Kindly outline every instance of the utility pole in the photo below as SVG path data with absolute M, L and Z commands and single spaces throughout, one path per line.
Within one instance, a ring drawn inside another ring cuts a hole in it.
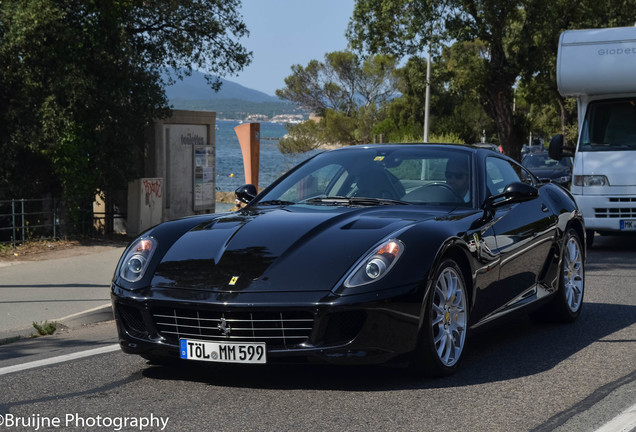
M 429 141 L 429 117 L 430 95 L 430 86 L 431 64 L 431 41 L 429 38 L 428 49 L 427 63 L 426 76 L 426 83 L 425 102 L 424 125 L 424 133 L 423 142 L 426 143 Z

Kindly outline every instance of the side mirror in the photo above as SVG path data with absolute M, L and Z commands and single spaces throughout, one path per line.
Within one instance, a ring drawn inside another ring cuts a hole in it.
M 495 208 L 505 204 L 507 204 L 528 201 L 538 197 L 539 193 L 537 188 L 529 184 L 521 182 L 513 182 L 507 186 L 501 194 L 495 195 L 487 198 L 485 205 L 488 207 Z
M 575 147 L 565 146 L 564 143 L 564 137 L 561 133 L 552 137 L 549 144 L 548 151 L 550 158 L 557 160 L 561 160 L 563 156 L 570 157 L 574 157 Z
M 257 194 L 257 190 L 255 186 L 251 184 L 247 184 L 242 186 L 241 186 L 235 190 L 235 194 L 238 200 L 246 204 L 253 200 Z

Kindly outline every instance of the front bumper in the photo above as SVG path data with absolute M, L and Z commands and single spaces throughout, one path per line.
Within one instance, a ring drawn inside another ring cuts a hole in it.
M 153 356 L 179 358 L 179 338 L 223 342 L 266 342 L 268 362 L 309 362 L 339 364 L 374 364 L 398 361 L 416 348 L 421 319 L 423 289 L 415 287 L 402 287 L 398 289 L 341 297 L 335 296 L 328 292 L 260 293 L 218 293 L 206 291 L 179 289 L 148 289 L 128 291 L 113 284 L 111 294 L 121 349 L 126 353 Z M 221 318 L 232 326 L 231 335 L 224 334 Z
M 636 194 L 632 195 L 574 195 L 576 202 L 584 217 L 586 229 L 604 232 L 622 232 L 621 221 L 636 221 Z

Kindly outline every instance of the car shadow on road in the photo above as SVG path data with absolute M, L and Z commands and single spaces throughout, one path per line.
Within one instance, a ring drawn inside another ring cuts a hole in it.
M 629 233 L 625 232 L 615 236 L 611 235 L 595 235 L 593 248 L 587 250 L 590 252 L 597 251 L 605 251 L 609 250 L 616 251 L 631 251 L 636 252 L 636 233 Z
M 150 366 L 142 372 L 144 376 L 151 379 L 201 382 L 216 386 L 268 389 L 301 389 L 355 391 L 377 391 L 458 387 L 521 378 L 547 371 L 593 343 L 602 342 L 609 336 L 636 323 L 636 306 L 593 303 L 585 303 L 583 313 L 574 324 L 536 324 L 525 317 L 519 318 L 481 332 L 470 337 L 462 367 L 456 374 L 449 377 L 432 379 L 404 367 L 368 366 L 280 365 L 273 364 L 261 366 L 227 365 L 219 366 L 195 362 L 170 366 Z M 616 342 L 612 338 L 606 342 Z

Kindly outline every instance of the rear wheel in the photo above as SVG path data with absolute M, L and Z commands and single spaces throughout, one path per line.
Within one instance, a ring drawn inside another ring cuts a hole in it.
M 578 234 L 574 229 L 570 229 L 567 234 L 565 239 L 558 291 L 551 301 L 545 307 L 534 314 L 534 317 L 546 320 L 560 322 L 572 322 L 576 320 L 580 313 L 583 301 L 585 280 L 584 267 L 584 258 L 582 244 Z
M 562 266 L 561 284 L 560 289 L 562 296 L 563 313 L 561 314 L 564 321 L 574 321 L 580 313 L 583 301 L 584 289 L 584 258 L 580 240 L 576 231 L 570 228 L 566 242 Z
M 447 259 L 442 262 L 436 271 L 432 288 L 426 303 L 426 311 L 418 351 L 417 366 L 429 375 L 442 376 L 454 373 L 460 362 L 466 340 L 466 335 L 468 320 L 468 313 L 466 285 L 461 271 L 455 260 Z

